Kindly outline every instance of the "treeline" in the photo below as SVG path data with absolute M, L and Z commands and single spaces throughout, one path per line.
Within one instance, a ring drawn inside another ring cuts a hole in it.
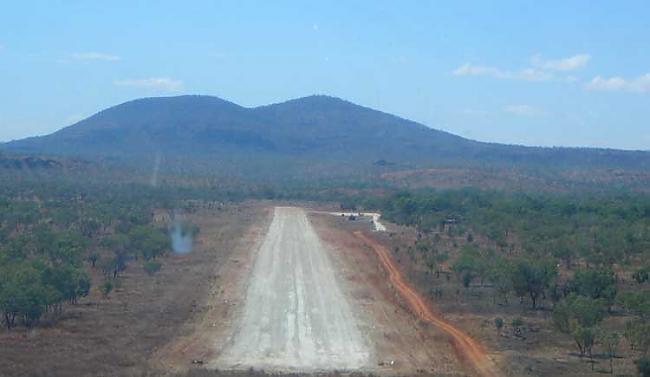
M 405 192 L 383 198 L 367 200 L 366 205 L 381 210 L 385 218 L 397 223 L 416 226 L 421 232 L 427 233 L 442 229 L 448 223 L 458 224 L 453 231 L 464 232 L 469 229 L 490 239 L 500 251 L 511 253 L 524 253 L 530 256 L 546 257 L 551 256 L 558 259 L 569 269 L 577 259 L 588 266 L 608 266 L 615 263 L 628 264 L 636 260 L 648 260 L 647 255 L 650 251 L 650 195 L 625 193 L 611 194 L 564 194 L 552 195 L 516 193 L 512 194 L 471 189 L 462 190 Z

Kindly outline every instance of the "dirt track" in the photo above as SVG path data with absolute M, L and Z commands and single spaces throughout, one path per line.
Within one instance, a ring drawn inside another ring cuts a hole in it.
M 221 356 L 218 364 L 227 368 L 245 368 L 252 367 L 278 370 L 311 371 L 340 369 L 351 370 L 359 369 L 368 365 L 371 352 L 370 346 L 359 330 L 357 321 L 347 300 L 338 284 L 335 272 L 324 248 L 302 208 L 276 207 L 271 225 L 258 253 L 246 295 L 246 301 L 241 320 L 230 345 Z
M 417 316 L 424 321 L 431 323 L 449 336 L 455 350 L 464 363 L 468 364 L 480 377 L 497 377 L 499 374 L 495 371 L 495 367 L 480 344 L 464 332 L 431 311 L 428 306 L 418 293 L 405 282 L 398 269 L 392 261 L 386 248 L 377 242 L 367 236 L 360 231 L 353 232 L 361 240 L 372 247 L 389 275 L 390 281 Z

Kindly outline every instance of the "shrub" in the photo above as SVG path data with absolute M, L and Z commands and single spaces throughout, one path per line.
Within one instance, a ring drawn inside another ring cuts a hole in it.
M 153 275 L 160 270 L 161 266 L 161 264 L 157 262 L 148 261 L 150 262 L 145 262 L 143 265 L 143 269 L 151 276 Z
M 500 332 L 503 327 L 504 323 L 504 321 L 502 318 L 498 317 L 494 319 L 494 321 L 497 331 Z
M 114 287 L 113 282 L 109 280 L 107 280 L 100 286 L 102 294 L 106 299 Z
M 649 356 L 645 356 L 635 361 L 639 375 L 639 376 L 644 377 L 650 377 L 650 358 Z
M 649 280 L 650 274 L 650 269 L 646 267 L 644 267 L 634 272 L 633 277 L 633 278 L 637 283 L 641 284 Z

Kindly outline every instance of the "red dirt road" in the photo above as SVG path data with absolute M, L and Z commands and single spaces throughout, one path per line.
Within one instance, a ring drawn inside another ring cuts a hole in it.
M 453 346 L 462 362 L 477 373 L 477 376 L 484 377 L 497 377 L 498 375 L 492 362 L 481 345 L 470 336 L 463 331 L 447 321 L 439 315 L 433 313 L 424 300 L 402 277 L 400 272 L 393 262 L 386 248 L 360 231 L 355 231 L 354 235 L 367 244 L 375 251 L 380 261 L 388 273 L 390 281 L 400 294 L 414 313 L 422 320 L 427 322 L 435 326 L 448 335 Z

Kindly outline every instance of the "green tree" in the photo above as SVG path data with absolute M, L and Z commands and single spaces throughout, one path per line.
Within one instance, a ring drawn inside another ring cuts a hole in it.
M 620 344 L 620 334 L 615 332 L 603 332 L 600 337 L 600 342 L 603 346 L 606 354 L 609 359 L 610 370 L 610 374 L 613 374 L 614 371 L 613 366 L 613 359 L 616 357 L 619 344 Z
M 448 253 L 446 252 L 440 252 L 435 255 L 436 266 L 436 277 L 439 278 L 442 267 L 444 263 L 448 261 L 449 257 Z
M 52 286 L 59 294 L 62 299 L 70 302 L 71 303 L 75 303 L 79 297 L 87 296 L 90 289 L 90 278 L 84 271 L 78 268 L 67 265 L 60 267 L 46 267 L 43 271 L 43 275 L 42 280 L 48 285 Z
M 26 263 L 21 263 L 12 265 L 6 266 L 0 271 L 0 311 L 2 311 L 3 319 L 5 326 L 9 329 L 15 326 L 15 319 L 20 317 L 25 325 L 30 326 L 34 323 L 39 320 L 45 309 L 46 297 L 46 291 L 41 281 L 41 277 L 39 271 Z
M 634 318 L 626 321 L 624 335 L 630 344 L 632 348 L 646 354 L 650 348 L 650 291 L 644 290 L 639 291 L 623 293 L 619 299 L 621 304 L 627 312 L 634 316 Z
M 577 294 L 594 299 L 603 299 L 609 307 L 614 303 L 616 296 L 616 278 L 613 271 L 604 269 L 592 269 L 588 270 L 577 270 L 573 278 L 569 283 L 569 289 Z
M 500 334 L 502 329 L 504 325 L 504 320 L 500 317 L 496 317 L 494 321 L 496 329 L 497 329 L 497 333 Z
M 638 284 L 642 284 L 648 281 L 648 280 L 650 276 L 649 268 L 645 267 L 638 269 L 634 272 L 633 277 L 633 278 Z
M 516 317 L 511 321 L 511 325 L 514 331 L 515 331 L 515 335 L 520 336 L 522 333 L 522 329 L 525 323 L 521 317 Z
M 110 280 L 105 280 L 103 284 L 100 286 L 101 292 L 104 298 L 107 298 L 108 296 L 112 291 L 114 287 L 114 285 L 112 281 Z
M 650 357 L 646 356 L 644 356 L 639 359 L 635 361 L 639 375 L 639 376 L 644 377 L 650 377 Z
M 550 260 L 542 260 L 520 259 L 514 265 L 511 274 L 514 290 L 519 297 L 527 295 L 530 297 L 533 309 L 536 308 L 539 297 L 543 295 L 551 283 L 555 278 L 557 274 L 557 270 L 555 264 Z
M 146 225 L 135 226 L 129 233 L 128 237 L 129 246 L 135 254 L 140 254 L 145 260 L 154 259 L 170 249 L 170 244 L 169 237 L 159 229 L 156 229 Z
M 88 261 L 91 263 L 91 267 L 94 268 L 96 267 L 96 264 L 100 257 L 99 253 L 95 252 L 92 252 L 88 257 Z
M 554 323 L 559 330 L 565 333 L 572 333 L 576 327 L 591 328 L 595 326 L 603 320 L 605 311 L 602 299 L 594 299 L 582 296 L 571 294 L 567 298 L 556 305 L 552 315 Z
M 647 354 L 650 347 L 650 323 L 643 320 L 637 319 L 627 321 L 625 325 L 624 336 L 628 341 L 632 349 L 636 350 L 644 354 Z
M 488 280 L 492 283 L 495 292 L 502 297 L 505 304 L 508 304 L 508 294 L 513 290 L 512 269 L 511 263 L 504 258 L 499 258 L 490 269 L 488 272 Z
M 626 292 L 619 297 L 619 301 L 626 311 L 635 316 L 641 319 L 650 320 L 650 291 L 646 290 L 638 290 L 640 291 Z
M 580 356 L 588 355 L 592 360 L 592 371 L 593 369 L 593 355 L 592 350 L 595 343 L 597 330 L 593 328 L 589 327 L 583 327 L 578 325 L 572 330 L 572 335 L 580 353 Z
M 482 276 L 484 270 L 481 255 L 477 247 L 466 245 L 462 247 L 459 257 L 452 263 L 451 268 L 459 276 L 464 287 L 468 288 L 475 277 Z

